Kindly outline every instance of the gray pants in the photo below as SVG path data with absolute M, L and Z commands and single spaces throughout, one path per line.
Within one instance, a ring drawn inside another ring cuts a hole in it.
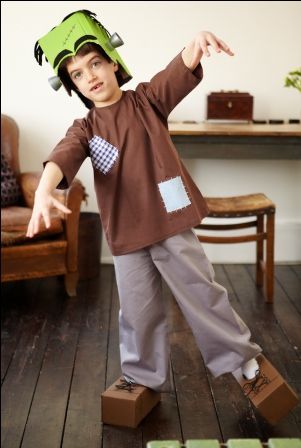
M 162 390 L 168 377 L 169 357 L 169 346 L 167 336 L 167 325 L 165 307 L 162 297 L 161 275 L 172 292 L 192 331 L 205 363 L 212 375 L 216 377 L 227 372 L 233 372 L 244 363 L 260 353 L 261 349 L 257 344 L 250 342 L 250 331 L 230 305 L 226 289 L 214 281 L 214 271 L 204 252 L 202 246 L 191 229 L 180 234 L 138 251 L 128 254 L 114 257 L 116 276 L 120 302 L 119 327 L 121 366 L 123 374 L 131 377 L 138 383 L 156 390 Z

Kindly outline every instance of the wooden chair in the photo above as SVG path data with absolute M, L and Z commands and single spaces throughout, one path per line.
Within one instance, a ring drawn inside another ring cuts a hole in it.
M 257 246 L 256 255 L 256 284 L 261 288 L 265 282 L 266 301 L 272 304 L 273 300 L 274 272 L 274 234 L 275 206 L 273 202 L 262 193 L 231 197 L 205 197 L 209 210 L 208 217 L 215 218 L 256 218 L 250 221 L 229 224 L 209 223 L 211 224 L 203 223 L 197 226 L 196 229 L 219 231 L 242 229 L 252 227 L 256 227 L 256 232 L 235 236 L 214 236 L 197 233 L 199 241 L 206 243 L 225 244 L 241 243 L 255 241 Z
M 71 214 L 66 215 L 55 210 L 51 210 L 51 226 L 48 230 L 43 225 L 40 233 L 32 239 L 26 238 L 26 230 L 32 212 L 35 191 L 38 185 L 41 174 L 32 172 L 22 173 L 20 169 L 18 150 L 19 130 L 15 121 L 7 115 L 1 115 L 1 149 L 14 173 L 21 188 L 22 196 L 20 203 L 1 208 L 1 282 L 60 275 L 64 276 L 66 292 L 70 296 L 75 296 L 78 277 L 78 236 L 79 218 L 81 203 L 86 196 L 84 187 L 76 178 L 67 190 L 55 190 L 54 196 L 72 210 Z

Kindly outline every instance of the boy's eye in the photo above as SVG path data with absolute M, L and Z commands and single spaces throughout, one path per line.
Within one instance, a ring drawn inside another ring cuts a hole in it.
M 79 79 L 81 75 L 81 73 L 79 72 L 75 72 L 72 77 L 74 78 L 72 79 Z
M 101 61 L 100 61 L 96 60 L 98 61 L 93 61 L 92 66 L 95 67 L 99 66 L 101 63 Z

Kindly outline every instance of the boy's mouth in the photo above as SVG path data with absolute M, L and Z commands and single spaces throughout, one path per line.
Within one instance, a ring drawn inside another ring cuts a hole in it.
M 103 83 L 104 82 L 99 82 L 101 83 L 98 83 L 91 88 L 90 91 L 96 91 L 102 87 Z

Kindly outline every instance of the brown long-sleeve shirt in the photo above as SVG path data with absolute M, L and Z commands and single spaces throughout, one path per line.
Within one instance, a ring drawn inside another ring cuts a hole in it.
M 207 213 L 207 207 L 205 201 L 180 159 L 168 132 L 167 119 L 170 112 L 202 79 L 202 69 L 200 65 L 192 72 L 185 66 L 180 53 L 167 67 L 152 78 L 150 82 L 140 83 L 135 90 L 123 91 L 120 100 L 113 104 L 102 108 L 93 107 L 85 118 L 76 120 L 46 160 L 55 162 L 62 170 L 64 177 L 58 187 L 65 188 L 69 185 L 86 157 L 91 157 L 94 173 L 94 183 L 102 224 L 108 243 L 113 255 L 120 255 L 134 251 L 153 244 L 197 225 Z

